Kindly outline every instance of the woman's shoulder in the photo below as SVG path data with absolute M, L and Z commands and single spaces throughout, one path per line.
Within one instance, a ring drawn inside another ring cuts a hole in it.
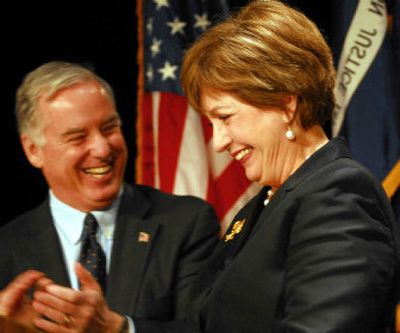
M 309 191 L 319 191 L 326 190 L 333 191 L 336 187 L 336 191 L 353 192 L 358 192 L 367 195 L 372 193 L 380 197 L 385 195 L 380 182 L 368 169 L 352 158 L 351 154 L 344 139 L 340 138 L 335 138 L 313 156 L 310 161 L 306 161 L 304 168 L 298 178 L 297 186 Z

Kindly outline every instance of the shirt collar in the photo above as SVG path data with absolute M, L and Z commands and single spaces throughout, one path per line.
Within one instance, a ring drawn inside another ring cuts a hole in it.
M 57 198 L 51 189 L 49 191 L 49 199 L 50 207 L 54 222 L 57 228 L 71 244 L 75 244 L 80 241 L 81 236 L 83 232 L 83 226 L 85 217 L 87 213 L 76 209 L 66 204 Z M 123 191 L 123 187 L 121 187 L 117 197 L 112 204 L 112 205 L 103 210 L 98 210 L 90 212 L 96 217 L 99 224 L 100 230 L 107 239 L 112 239 L 115 226 L 118 209 Z

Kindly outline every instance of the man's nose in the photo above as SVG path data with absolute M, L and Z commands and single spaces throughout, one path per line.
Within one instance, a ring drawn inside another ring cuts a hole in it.
M 110 154 L 111 150 L 111 148 L 108 140 L 106 136 L 105 136 L 101 133 L 97 133 L 92 136 L 90 144 L 90 148 L 92 153 L 97 157 L 106 157 Z

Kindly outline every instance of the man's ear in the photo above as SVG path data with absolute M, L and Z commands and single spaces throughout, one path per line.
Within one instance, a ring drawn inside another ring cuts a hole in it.
M 35 167 L 40 169 L 43 165 L 42 151 L 42 147 L 37 144 L 36 142 L 26 135 L 22 134 L 20 137 L 21 144 L 25 154 L 30 163 Z
M 284 122 L 288 124 L 292 124 L 296 115 L 297 107 L 297 96 L 295 95 L 287 95 L 283 98 L 284 106 L 285 106 L 283 114 L 283 118 Z

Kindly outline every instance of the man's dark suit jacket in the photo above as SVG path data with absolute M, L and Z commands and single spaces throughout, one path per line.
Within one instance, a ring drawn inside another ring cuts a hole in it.
M 125 315 L 129 315 L 147 319 L 170 320 L 183 317 L 188 305 L 189 289 L 200 268 L 215 246 L 218 239 L 218 223 L 212 207 L 199 199 L 187 196 L 174 196 L 143 186 L 125 186 L 120 204 L 114 236 L 106 298 L 111 309 Z M 52 221 L 47 199 L 42 205 L 10 222 L 0 230 L 0 243 L 2 248 L 0 259 L 0 289 L 4 288 L 17 274 L 28 269 L 36 269 L 45 273 L 56 282 L 62 285 L 70 286 L 60 243 Z
M 378 182 L 363 168 L 351 159 L 346 145 L 341 139 L 334 139 L 308 159 L 277 191 L 268 205 L 264 207 L 266 188 L 241 210 L 233 222 L 244 220 L 244 228 L 229 241 L 221 241 L 195 283 L 193 290 L 194 304 L 188 319 L 179 323 L 161 323 L 136 321 L 137 333 L 176 332 L 245 333 L 306 333 L 349 333 L 392 332 L 394 313 L 397 296 L 397 285 L 399 281 L 398 230 L 388 201 Z M 232 224 L 227 234 L 232 232 Z

